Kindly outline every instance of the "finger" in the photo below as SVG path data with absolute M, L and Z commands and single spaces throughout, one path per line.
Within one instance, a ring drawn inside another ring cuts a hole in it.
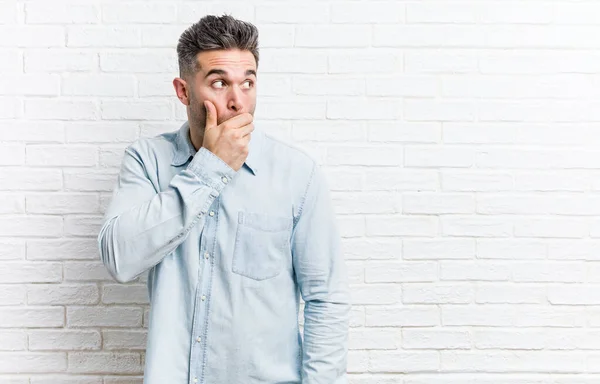
M 249 124 L 240 128 L 240 133 L 241 137 L 245 137 L 251 134 L 254 130 L 254 124 Z
M 223 124 L 227 127 L 231 129 L 237 129 L 252 123 L 253 119 L 253 116 L 249 113 L 245 113 L 234 116 L 221 124 Z
M 208 130 L 217 126 L 217 113 L 216 108 L 213 103 L 207 100 L 204 101 L 204 105 L 206 112 L 206 119 L 205 130 L 208 131 Z

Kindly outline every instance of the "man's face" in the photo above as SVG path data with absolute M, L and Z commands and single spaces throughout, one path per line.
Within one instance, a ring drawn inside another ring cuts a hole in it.
M 188 116 L 191 124 L 204 131 L 206 119 L 206 112 L 203 102 L 208 99 L 215 105 L 219 124 L 239 114 L 248 112 L 253 115 L 256 107 L 256 85 L 257 79 L 256 72 L 257 68 L 255 59 L 252 53 L 246 50 L 230 49 L 232 50 L 215 50 L 201 52 L 196 56 L 201 69 L 187 83 L 189 90 L 189 103 Z

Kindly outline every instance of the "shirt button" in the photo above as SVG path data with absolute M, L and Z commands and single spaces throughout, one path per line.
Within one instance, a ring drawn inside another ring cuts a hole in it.
M 201 336 L 197 337 L 196 341 L 199 342 L 201 342 L 201 337 L 199 337 Z
M 205 301 L 206 300 L 206 296 L 204 294 L 201 298 L 202 301 Z
M 206 252 L 204 256 L 206 258 L 204 259 L 209 259 L 209 255 L 210 256 L 208 252 Z
M 215 215 L 214 211 L 210 211 L 209 215 L 212 217 Z
M 223 183 L 227 184 L 229 180 L 228 179 L 227 177 L 223 177 L 222 179 Z
M 195 377 L 193 381 L 195 382 L 193 383 L 197 383 L 198 381 L 199 380 Z

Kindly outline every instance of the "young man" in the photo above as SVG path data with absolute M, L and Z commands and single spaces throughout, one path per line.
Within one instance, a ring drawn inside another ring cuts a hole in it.
M 223 384 L 282 383 L 323 384 L 346 383 L 347 340 L 350 303 L 346 272 L 328 190 L 321 171 L 312 159 L 303 152 L 254 129 L 258 55 L 258 32 L 254 25 L 226 16 L 206 16 L 183 33 L 177 47 L 181 77 L 173 80 L 177 96 L 187 109 L 188 120 L 178 131 L 136 141 L 126 149 L 117 184 L 98 237 L 101 258 L 112 276 L 119 282 L 128 282 L 148 270 L 148 288 L 151 305 L 144 384 Z M 300 337 L 298 317 L 300 294 L 305 301 L 304 338 Z

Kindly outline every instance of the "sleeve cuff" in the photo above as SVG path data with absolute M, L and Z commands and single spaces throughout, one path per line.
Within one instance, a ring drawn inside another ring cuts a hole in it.
M 217 156 L 205 148 L 203 146 L 195 155 L 189 164 L 187 168 L 190 171 L 206 184 L 219 192 L 230 182 L 237 173 L 235 170 L 234 170 L 221 159 Z

